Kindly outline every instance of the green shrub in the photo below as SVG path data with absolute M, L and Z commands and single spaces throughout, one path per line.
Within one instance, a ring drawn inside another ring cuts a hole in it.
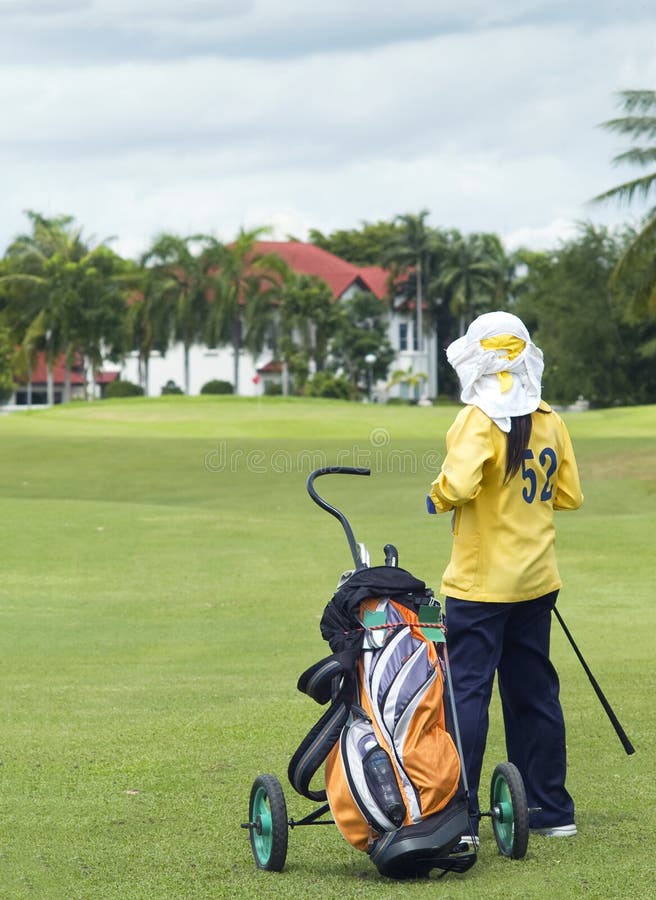
M 353 399 L 353 389 L 351 384 L 346 378 L 327 372 L 318 372 L 306 384 L 303 391 L 304 395 L 308 396 L 348 400 Z
M 106 399 L 131 397 L 136 396 L 143 396 L 144 392 L 142 387 L 127 380 L 121 380 L 119 379 L 109 383 L 106 388 L 105 395 Z
M 385 401 L 387 405 L 396 406 L 407 406 L 412 405 L 410 400 L 406 398 L 396 397 L 390 397 Z
M 224 380 L 215 379 L 209 381 L 202 386 L 200 393 L 203 394 L 232 394 L 234 391 L 233 385 L 229 382 Z
M 264 387 L 264 394 L 267 396 L 278 396 L 282 395 L 282 384 L 271 381 L 266 381 Z
M 161 390 L 161 395 L 181 395 L 185 392 L 172 380 L 168 380 Z

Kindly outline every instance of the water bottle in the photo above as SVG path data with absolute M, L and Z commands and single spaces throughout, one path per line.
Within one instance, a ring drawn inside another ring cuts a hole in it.
M 406 815 L 406 809 L 397 782 L 389 755 L 380 745 L 376 744 L 368 753 L 363 761 L 363 769 L 367 785 L 382 812 L 398 828 L 403 822 Z

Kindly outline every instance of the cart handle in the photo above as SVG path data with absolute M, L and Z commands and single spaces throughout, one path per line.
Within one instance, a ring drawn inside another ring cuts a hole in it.
M 328 512 L 339 520 L 345 532 L 356 569 L 367 568 L 362 559 L 351 527 L 345 515 L 338 509 L 330 504 L 317 493 L 314 482 L 317 477 L 328 474 L 339 474 L 369 476 L 372 471 L 368 468 L 361 468 L 342 466 L 328 466 L 314 470 L 307 479 L 307 490 L 312 500 L 323 509 Z

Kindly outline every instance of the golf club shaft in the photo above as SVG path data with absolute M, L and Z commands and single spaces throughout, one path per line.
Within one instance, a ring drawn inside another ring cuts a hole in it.
M 626 753 L 630 755 L 634 753 L 635 749 L 632 744 L 596 680 L 593 675 L 574 640 L 571 634 L 558 610 L 554 607 L 554 612 L 569 641 L 584 669 L 593 687 L 620 740 Z

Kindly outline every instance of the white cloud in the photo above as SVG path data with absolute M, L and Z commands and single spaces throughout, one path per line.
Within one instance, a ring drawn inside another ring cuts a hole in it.
M 5 214 L 0 225 L 0 248 L 25 227 L 23 209 L 73 214 L 86 231 L 101 237 L 117 233 L 122 252 L 137 253 L 161 229 L 185 233 L 206 229 L 229 240 L 240 226 L 273 225 L 277 234 L 305 234 L 311 226 L 328 231 L 428 207 L 433 225 L 499 232 L 511 243 L 521 239 L 538 243 L 567 233 L 567 225 L 591 214 L 586 201 L 623 177 L 609 165 L 619 141 L 596 126 L 616 113 L 614 93 L 626 87 L 650 87 L 656 80 L 652 30 L 637 19 L 654 14 L 640 2 L 595 4 L 595 22 L 588 22 L 590 5 L 582 1 L 511 3 L 492 11 L 480 0 L 455 4 L 412 0 L 403 5 L 376 2 L 312 4 L 298 0 L 176 3 L 156 0 L 47 4 L 0 1 L 0 48 L 17 50 L 29 35 L 31 52 L 12 64 L 12 53 L 0 53 L 0 103 L 4 111 L 0 160 Z M 614 222 L 619 212 L 609 208 L 593 214 Z M 178 36 L 178 51 L 166 49 Z
M 0 59 L 24 60 L 43 67 L 53 62 L 99 64 L 104 61 L 186 58 L 197 55 L 260 58 L 284 58 L 338 52 L 346 48 L 362 51 L 394 43 L 526 25 L 544 28 L 565 20 L 590 30 L 608 24 L 653 21 L 649 5 L 639 0 L 597 0 L 593 5 L 587 0 L 508 0 L 492 7 L 486 0 L 405 0 L 403 4 L 373 0 L 336 0 L 321 4 L 304 0 L 186 0 L 185 4 L 168 0 L 0 0 Z
M 515 250 L 524 247 L 529 247 L 535 250 L 544 250 L 556 246 L 559 242 L 568 240 L 574 237 L 577 231 L 576 223 L 570 220 L 562 219 L 557 219 L 538 227 L 522 227 L 514 229 L 503 237 L 504 244 L 508 250 Z

